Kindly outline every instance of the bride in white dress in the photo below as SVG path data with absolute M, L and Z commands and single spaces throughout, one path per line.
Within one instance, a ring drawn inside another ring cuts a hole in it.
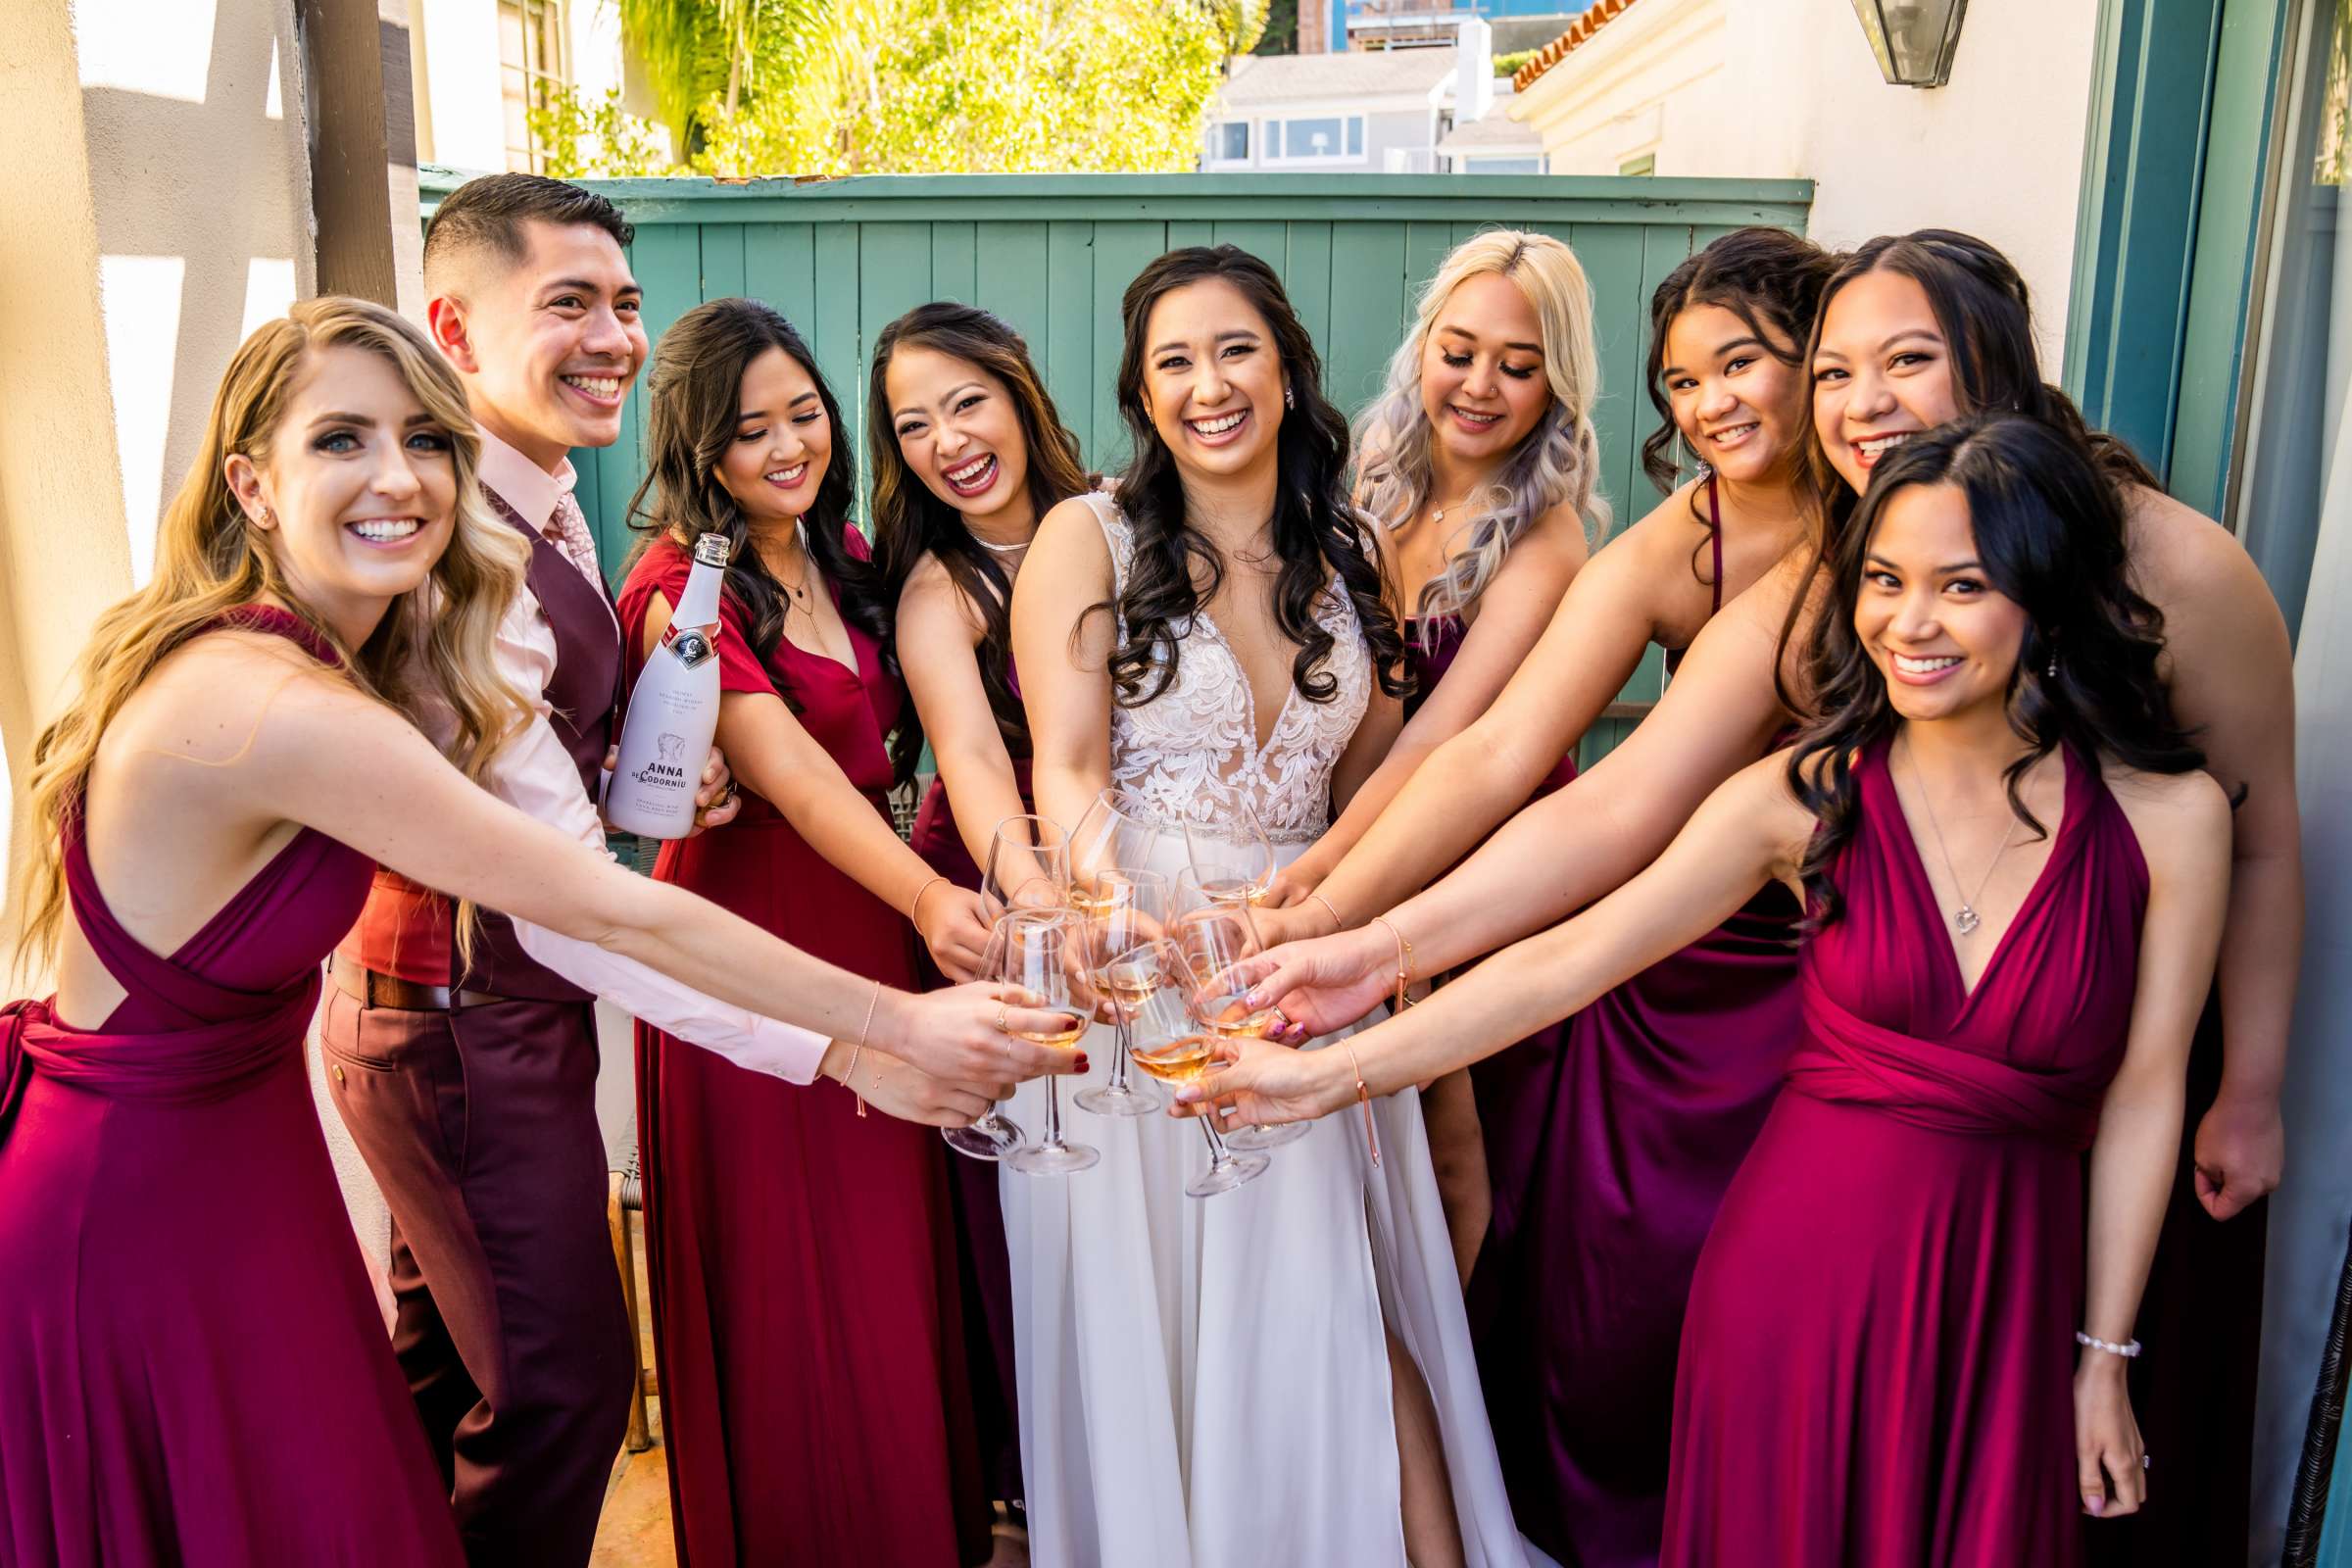
M 1063 1177 L 1000 1176 L 1013 1285 L 1020 1421 L 1032 1561 L 1041 1568 L 1363 1568 L 1404 1564 L 1510 1568 L 1531 1561 L 1513 1526 L 1487 1420 L 1416 1094 L 1373 1102 L 1381 1159 L 1374 1168 L 1361 1116 L 1314 1121 L 1255 1182 L 1201 1200 L 1182 1191 L 1207 1157 L 1198 1130 L 1161 1112 L 1128 1119 L 1065 1111 L 1065 1135 L 1102 1152 L 1096 1167 Z M 1124 788 L 1168 819 L 1215 827 L 1251 808 L 1286 864 L 1311 843 L 1397 733 L 1400 634 L 1383 599 L 1374 544 L 1345 506 L 1346 421 L 1319 394 L 1316 355 L 1269 268 L 1232 247 L 1178 250 L 1151 265 L 1128 290 L 1118 398 L 1139 454 L 1118 493 L 1066 501 L 1047 515 L 1014 591 L 1013 640 L 1033 735 L 1037 810 L 1070 826 L 1103 786 Z M 1011 1113 L 1032 1131 L 1044 1126 L 1043 1086 L 1021 1085 Z M 1155 868 L 1172 875 L 1186 863 L 1182 832 L 1164 834 Z M 1096 1082 L 1110 1071 L 1108 1030 L 1086 1042 Z

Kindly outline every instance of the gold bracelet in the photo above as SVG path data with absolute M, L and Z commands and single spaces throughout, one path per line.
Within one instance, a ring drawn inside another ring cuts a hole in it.
M 934 885 L 952 880 L 944 874 L 935 874 L 921 886 L 911 902 L 907 918 L 910 924 L 920 933 L 919 922 L 919 912 L 921 901 Z
M 1356 1098 L 1361 1108 L 1372 1166 L 1377 1171 L 1381 1163 L 1368 1089 L 1361 1074 L 1360 1065 L 1351 1037 L 1343 1037 L 1340 1043 L 1346 1048 L 1355 1079 Z
M 851 1088 L 857 1106 L 856 1113 L 860 1119 L 867 1115 L 866 1102 L 854 1088 L 854 1077 L 856 1066 L 865 1045 L 883 988 L 883 982 L 877 979 L 869 1003 L 868 1010 L 853 1050 L 853 1055 L 844 1079 L 845 1087 Z
M 1370 923 L 1379 924 L 1389 931 L 1396 946 L 1396 967 L 1393 1012 L 1401 1013 L 1410 1004 L 1406 994 L 1412 945 L 1386 915 L 1375 917 Z
M 1335 922 L 1335 933 L 1344 932 L 1347 928 L 1344 920 L 1327 897 L 1318 892 L 1311 892 L 1307 897 L 1323 906 Z

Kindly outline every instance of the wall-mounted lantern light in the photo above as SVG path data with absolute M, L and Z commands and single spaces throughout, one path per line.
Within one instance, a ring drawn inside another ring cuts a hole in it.
M 1966 7 L 1966 0 L 1851 0 L 1886 83 L 1924 89 L 1946 84 Z

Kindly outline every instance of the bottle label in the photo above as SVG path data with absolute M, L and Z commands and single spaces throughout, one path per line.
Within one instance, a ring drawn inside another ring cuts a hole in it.
M 710 639 L 699 630 L 680 631 L 671 641 L 670 648 L 684 669 L 693 669 L 714 656 L 714 648 Z
M 656 757 L 629 775 L 638 783 L 658 788 L 684 789 L 690 784 L 685 753 L 686 737 L 664 730 L 656 736 Z

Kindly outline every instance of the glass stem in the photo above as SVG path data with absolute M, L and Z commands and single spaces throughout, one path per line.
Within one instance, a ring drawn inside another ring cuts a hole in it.
M 1057 1088 L 1054 1076 L 1048 1074 L 1047 1078 L 1048 1088 L 1048 1106 L 1044 1139 L 1041 1148 L 1058 1150 L 1063 1147 L 1058 1107 Z
M 1106 1087 L 1110 1094 L 1126 1094 L 1129 1090 L 1127 1074 L 1130 1046 L 1131 1027 L 1124 1008 L 1114 1008 L 1114 1045 L 1113 1065 Z
M 1213 1124 L 1213 1118 L 1216 1113 L 1213 1107 L 1201 1115 L 1199 1119 L 1211 1152 L 1211 1170 L 1220 1169 L 1231 1161 L 1231 1156 L 1227 1145 Z

